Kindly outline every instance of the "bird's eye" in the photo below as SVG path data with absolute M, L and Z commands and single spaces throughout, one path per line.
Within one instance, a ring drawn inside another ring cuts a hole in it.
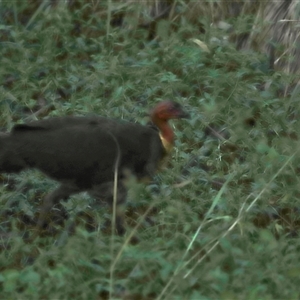
M 176 108 L 174 107 L 168 107 L 166 111 L 169 113 L 175 112 L 176 110 Z
M 173 108 L 170 108 L 169 113 L 175 115 L 177 115 L 180 111 L 181 110 L 175 107 L 171 107 Z

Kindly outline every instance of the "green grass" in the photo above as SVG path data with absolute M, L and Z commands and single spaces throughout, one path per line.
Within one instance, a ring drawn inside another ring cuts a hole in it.
M 71 11 L 61 4 L 54 9 L 44 8 L 24 20 L 16 7 L 7 8 L 12 17 L 1 25 L 0 112 L 0 126 L 9 129 L 15 124 L 34 118 L 33 114 L 48 106 L 52 108 L 44 115 L 55 116 L 96 114 L 147 124 L 146 112 L 160 99 L 173 99 L 181 103 L 191 114 L 191 119 L 174 122 L 177 140 L 168 167 L 157 175 L 153 183 L 148 186 L 133 184 L 129 194 L 127 216 L 128 232 L 126 237 L 112 237 L 100 229 L 110 216 L 107 209 L 84 194 L 74 196 L 64 205 L 70 212 L 71 218 L 76 219 L 76 213 L 84 211 L 91 216 L 95 226 L 93 232 L 86 231 L 82 218 L 74 233 L 68 237 L 63 227 L 58 227 L 57 235 L 38 238 L 30 243 L 25 239 L 34 229 L 23 217 L 32 218 L 38 214 L 38 205 L 42 198 L 56 184 L 34 170 L 14 176 L 3 175 L 0 191 L 0 245 L 0 299 L 133 299 L 299 299 L 299 238 L 290 237 L 298 232 L 299 186 L 299 143 L 296 136 L 299 128 L 298 101 L 292 93 L 284 96 L 283 87 L 294 79 L 284 74 L 270 73 L 264 68 L 267 62 L 264 56 L 254 52 L 238 52 L 232 44 L 215 44 L 209 42 L 211 36 L 221 39 L 225 33 L 213 28 L 200 35 L 195 27 L 184 21 L 175 32 L 164 35 L 164 23 L 160 24 L 163 38 L 148 42 L 146 29 L 111 28 L 107 36 L 106 17 L 84 16 L 86 7 L 82 6 Z M 205 41 L 211 52 L 206 52 L 186 36 Z M 137 245 L 130 245 L 127 240 L 131 232 L 141 240 Z M 79 20 L 82 28 L 81 34 L 74 31 L 74 22 Z M 280 212 L 280 218 L 271 220 L 268 216 L 276 210 Z M 215 138 L 209 127 L 220 133 L 221 138 Z M 150 206 L 156 208 L 149 213 L 151 223 L 145 214 Z M 264 89 L 266 81 L 270 86 Z

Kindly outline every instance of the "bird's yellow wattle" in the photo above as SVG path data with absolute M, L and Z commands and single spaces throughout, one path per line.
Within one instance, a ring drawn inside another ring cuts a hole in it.
M 163 137 L 161 133 L 159 133 L 160 138 L 163 145 L 168 155 L 172 150 L 173 148 L 173 144 L 168 141 L 168 140 Z

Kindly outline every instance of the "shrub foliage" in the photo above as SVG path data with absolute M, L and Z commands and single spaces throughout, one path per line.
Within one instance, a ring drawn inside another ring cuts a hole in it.
M 190 110 L 191 120 L 176 123 L 176 147 L 165 170 L 159 173 L 149 187 L 132 182 L 127 207 L 128 236 L 115 238 L 103 229 L 110 216 L 106 207 L 96 203 L 85 194 L 74 197 L 64 205 L 71 218 L 56 225 L 56 233 L 30 241 L 40 200 L 55 183 L 33 170 L 12 177 L 1 173 L 0 204 L 1 209 L 0 222 L 0 293 L 3 299 L 214 299 L 299 299 L 299 274 L 300 266 L 298 254 L 299 196 L 298 110 L 297 89 L 287 89 L 295 80 L 293 73 L 270 68 L 270 61 L 266 54 L 252 51 L 239 51 L 228 39 L 230 34 L 220 27 L 211 25 L 212 15 L 204 15 L 200 20 L 188 16 L 192 4 L 181 1 L 168 2 L 155 10 L 142 3 L 123 2 L 49 1 L 1 2 L 0 48 L 1 56 L 0 83 L 0 127 L 8 130 L 15 124 L 45 117 L 96 114 L 147 124 L 147 110 L 161 99 L 174 99 Z M 256 12 L 250 9 L 242 14 L 227 16 L 236 33 L 243 26 L 251 31 Z M 139 244 L 130 245 L 128 237 L 132 231 L 139 239 Z M 72 234 L 67 230 L 74 227 Z M 167 17 L 162 13 L 168 11 Z

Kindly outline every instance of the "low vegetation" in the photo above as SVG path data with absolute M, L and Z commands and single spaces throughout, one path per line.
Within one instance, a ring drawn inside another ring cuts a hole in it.
M 148 109 L 160 100 L 171 99 L 181 103 L 192 118 L 175 122 L 176 146 L 165 169 L 147 186 L 131 182 L 126 214 L 127 234 L 123 237 L 111 235 L 107 222 L 111 217 L 106 206 L 83 194 L 77 195 L 63 205 L 69 216 L 67 220 L 56 220 L 54 233 L 32 239 L 41 200 L 56 183 L 36 171 L 27 171 L 17 175 L 1 174 L 0 199 L 0 299 L 298 299 L 300 279 L 299 240 L 299 167 L 300 159 L 298 135 L 299 118 L 297 89 L 285 88 L 296 80 L 294 75 L 269 69 L 269 57 L 251 50 L 240 51 L 226 39 L 224 30 L 211 26 L 207 20 L 203 21 L 205 31 L 201 30 L 183 18 L 177 21 L 175 29 L 165 20 L 159 21 L 156 38 L 149 40 L 148 28 L 138 27 L 132 30 L 114 23 L 110 28 L 106 13 L 94 18 L 87 18 L 85 14 L 87 7 L 91 10 L 92 2 L 79 5 L 71 10 L 61 1 L 54 7 L 45 5 L 26 15 L 22 11 L 31 8 L 25 1 L 22 8 L 6 3 L 1 31 L 0 106 L 0 125 L 3 131 L 10 130 L 14 124 L 55 116 L 96 114 L 146 124 Z M 131 233 L 138 237 L 139 242 L 133 246 L 129 241 Z

